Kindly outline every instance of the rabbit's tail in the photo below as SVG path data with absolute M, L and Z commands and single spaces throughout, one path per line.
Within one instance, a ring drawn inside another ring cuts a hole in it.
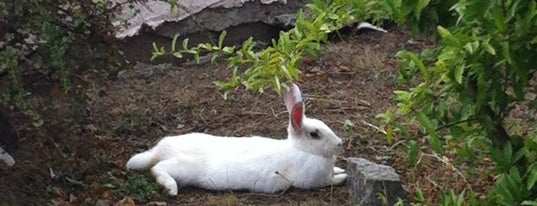
M 132 169 L 137 170 L 146 169 L 153 166 L 154 165 L 158 162 L 158 157 L 156 153 L 152 150 L 150 150 L 135 155 L 131 158 L 128 161 L 126 165 L 127 169 L 131 170 Z

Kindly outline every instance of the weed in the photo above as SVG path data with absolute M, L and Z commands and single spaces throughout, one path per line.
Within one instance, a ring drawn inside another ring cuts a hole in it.
M 158 198 L 160 194 L 160 188 L 156 182 L 152 179 L 147 177 L 149 175 L 139 174 L 130 174 L 128 178 L 125 183 L 122 184 L 115 190 L 116 196 L 120 197 L 123 196 L 128 196 L 132 197 L 135 201 L 149 201 L 147 200 Z

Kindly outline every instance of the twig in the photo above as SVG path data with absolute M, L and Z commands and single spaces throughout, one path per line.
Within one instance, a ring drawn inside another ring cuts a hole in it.
M 280 197 L 288 191 L 291 187 L 293 183 L 294 182 L 290 180 L 278 171 L 275 171 L 274 173 L 280 176 L 287 181 L 288 181 L 290 185 L 286 189 L 281 191 L 280 193 L 276 194 L 259 193 L 253 192 L 248 194 L 256 195 L 272 197 Z
M 276 174 L 280 176 L 285 179 L 285 180 L 289 182 L 289 187 L 286 188 L 286 189 L 279 193 L 279 196 L 283 195 L 292 185 L 294 182 L 290 180 L 278 171 L 275 171 L 275 175 Z
M 372 124 L 367 122 L 364 120 L 360 121 L 365 125 L 371 127 L 376 130 L 384 134 L 385 135 L 387 135 L 387 132 L 385 130 L 378 127 Z
M 463 181 L 466 183 L 468 183 L 464 175 L 452 164 L 448 158 L 449 157 L 443 156 L 441 157 L 436 154 L 431 154 L 423 153 L 420 155 L 420 159 L 421 161 L 421 156 L 426 156 L 431 157 L 443 163 L 449 168 L 462 177 Z
M 443 125 L 435 129 L 435 131 L 439 131 L 456 125 L 462 123 L 474 121 L 478 121 L 480 119 L 474 118 L 469 118 L 471 119 L 466 119 L 457 121 Z

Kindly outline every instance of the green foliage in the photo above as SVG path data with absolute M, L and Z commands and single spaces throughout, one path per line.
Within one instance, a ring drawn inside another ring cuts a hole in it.
M 498 165 L 497 168 L 501 173 L 498 177 L 496 184 L 491 193 L 491 198 L 495 199 L 500 205 L 515 205 L 526 204 L 531 205 L 537 198 L 536 194 L 537 190 L 536 184 L 537 180 L 537 137 L 535 130 L 525 141 L 523 146 L 517 151 L 513 151 L 510 142 L 502 152 L 496 148 L 492 149 L 491 156 Z
M 158 184 L 153 180 L 142 174 L 131 174 L 126 182 L 122 184 L 115 190 L 116 196 L 120 197 L 123 196 L 128 196 L 132 197 L 135 201 L 145 201 L 159 197 L 160 191 Z
M 66 54 L 70 46 L 75 39 L 75 33 L 63 29 L 60 25 L 56 24 L 53 14 L 54 10 L 48 10 L 41 5 L 36 5 L 38 10 L 38 14 L 42 19 L 43 22 L 41 30 L 44 32 L 43 38 L 44 38 L 46 47 L 50 50 L 49 58 L 51 63 L 51 70 L 55 71 L 59 71 L 60 80 L 63 84 L 63 88 L 66 93 L 70 90 L 70 86 L 69 73 L 66 68 Z M 76 11 L 73 17 L 77 18 L 73 26 L 76 27 L 83 26 L 86 17 L 82 14 Z
M 44 121 L 27 100 L 32 94 L 24 88 L 27 82 L 25 74 L 38 74 L 47 77 L 56 77 L 62 84 L 66 93 L 70 90 L 70 76 L 67 66 L 67 61 L 71 47 L 76 41 L 80 42 L 89 38 L 87 32 L 105 32 L 110 30 L 100 30 L 104 27 L 109 26 L 107 12 L 97 17 L 96 14 L 104 11 L 93 7 L 92 1 L 82 3 L 63 0 L 24 0 L 22 1 L 8 1 L 0 3 L 0 24 L 5 31 L 1 32 L 3 43 L 0 47 L 0 76 L 4 85 L 0 91 L 0 104 L 21 111 L 33 120 L 34 126 L 40 126 Z M 24 62 L 32 62 L 32 65 L 25 65 Z M 93 33 L 98 36 L 104 33 Z M 38 47 L 44 50 L 37 50 Z M 36 58 L 37 54 L 41 58 Z
M 411 140 L 407 143 L 408 159 L 408 160 L 410 164 L 416 166 L 418 159 L 419 149 L 415 140 Z
M 189 48 L 188 44 L 189 40 L 188 38 L 183 40 L 181 49 L 177 49 L 177 41 L 179 36 L 175 35 L 173 39 L 170 52 L 174 57 L 179 58 L 183 58 L 184 54 L 188 54 L 193 55 L 194 59 L 198 64 L 200 61 L 200 54 L 206 53 L 210 53 L 212 55 L 211 59 L 211 63 L 214 63 L 217 58 L 221 55 L 226 55 L 230 54 L 234 52 L 234 47 L 223 46 L 223 42 L 227 33 L 226 31 L 223 31 L 219 37 L 218 46 L 213 46 L 208 43 L 202 44 L 198 44 L 198 47 Z M 163 47 L 157 47 L 157 45 L 153 42 L 153 55 L 151 59 L 152 60 L 164 55 L 167 53 Z
M 20 110 L 34 121 L 34 125 L 39 126 L 43 123 L 43 120 L 28 101 L 33 94 L 25 88 L 37 76 L 41 79 L 45 79 L 60 82 L 65 93 L 71 92 L 71 83 L 78 69 L 95 69 L 105 74 L 109 73 L 111 59 L 118 55 L 113 39 L 114 30 L 111 22 L 119 8 L 125 4 L 132 4 L 138 0 L 129 0 L 119 4 L 107 0 L 85 1 L 57 0 L 22 0 L 18 1 L 0 1 L 0 68 L 0 76 L 2 84 L 0 91 L 0 104 L 14 110 Z M 97 61 L 97 65 L 82 65 L 72 60 L 99 58 L 104 57 L 108 59 Z M 172 7 L 177 4 L 177 0 L 166 0 Z M 92 66 L 96 68 L 87 68 Z
M 11 80 L 11 87 L 0 87 L 0 104 L 5 105 L 12 100 L 15 104 L 15 107 L 19 108 L 23 113 L 31 119 L 34 125 L 38 127 L 42 125 L 43 121 L 39 114 L 34 111 L 32 106 L 29 102 L 25 101 L 27 96 L 30 94 L 24 90 L 21 80 L 20 76 L 20 70 L 15 69 L 18 65 L 18 60 L 21 56 L 21 51 L 11 46 L 7 46 L 5 50 L 0 53 L 0 62 L 3 62 L 0 65 L 0 73 L 8 73 L 9 77 Z
M 435 25 L 453 25 L 456 19 L 451 10 L 447 9 L 453 6 L 459 0 L 378 0 L 372 2 L 376 2 L 381 5 L 386 14 L 387 12 L 387 17 L 399 25 L 406 25 L 414 32 L 428 32 L 433 30 Z
M 418 122 L 430 146 L 436 153 L 445 154 L 448 143 L 457 143 L 454 149 L 464 159 L 476 158 L 476 152 L 484 151 L 481 155 L 488 154 L 497 166 L 495 172 L 499 173 L 495 187 L 489 196 L 489 204 L 511 205 L 532 204 L 537 197 L 535 156 L 537 151 L 533 136 L 520 137 L 507 132 L 505 119 L 515 105 L 525 101 L 529 81 L 536 71 L 537 59 L 537 6 L 535 1 L 515 0 L 511 1 L 497 0 L 485 1 L 473 0 L 447 1 L 451 7 L 435 7 L 435 1 L 420 1 L 404 6 L 392 6 L 402 1 L 385 1 L 395 22 L 421 28 L 422 24 L 439 25 L 436 31 L 440 39 L 440 47 L 417 54 L 406 51 L 398 52 L 397 57 L 402 61 L 400 82 L 411 82 L 422 81 L 407 91 L 395 91 L 398 108 L 395 114 L 389 114 L 393 118 L 383 118 L 387 122 L 397 125 L 398 117 L 405 116 Z M 472 202 L 472 195 L 460 194 L 456 196 L 453 192 L 444 196 L 441 204 L 454 205 L 478 205 Z M 449 20 L 444 24 L 433 19 L 424 20 L 424 12 L 441 14 L 455 12 L 456 21 Z M 411 143 L 408 150 L 415 154 Z M 402 134 L 410 139 L 414 139 L 409 134 Z
M 193 48 L 184 47 L 178 52 L 167 52 L 161 47 L 154 45 L 153 59 L 167 54 L 171 54 L 179 58 L 183 57 L 182 53 L 193 53 L 195 58 L 199 58 L 200 51 L 216 54 L 213 58 L 221 55 L 224 48 L 229 49 L 224 54 L 228 55 L 228 68 L 233 70 L 233 75 L 228 82 L 215 82 L 218 87 L 228 92 L 242 85 L 247 89 L 259 92 L 263 92 L 267 86 L 271 85 L 280 94 L 282 82 L 298 80 L 300 73 L 298 63 L 305 54 L 314 55 L 321 49 L 321 43 L 326 42 L 328 34 L 346 26 L 366 18 L 382 19 L 379 5 L 366 0 L 355 0 L 351 1 L 337 0 L 328 2 L 317 0 L 309 4 L 305 12 L 299 11 L 296 20 L 296 26 L 290 30 L 280 32 L 278 40 L 273 40 L 272 46 L 256 52 L 256 45 L 253 39 L 247 40 L 235 51 L 230 47 L 214 46 L 207 44 L 201 44 Z M 176 40 L 171 47 L 176 48 Z
M 466 191 L 462 191 L 460 194 L 456 194 L 452 189 L 449 193 L 445 194 L 442 196 L 441 205 L 446 206 L 458 206 L 473 205 L 477 205 L 481 204 L 477 201 L 477 198 L 474 192 L 470 190 L 467 194 Z

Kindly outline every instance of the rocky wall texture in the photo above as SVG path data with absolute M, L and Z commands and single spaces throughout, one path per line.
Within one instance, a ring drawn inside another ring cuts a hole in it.
M 295 13 L 304 6 L 310 0 L 188 0 L 179 1 L 181 5 L 172 12 L 168 3 L 153 0 L 140 4 L 135 4 L 135 8 L 129 8 L 127 3 L 113 24 L 117 27 L 116 38 L 124 40 L 124 50 L 128 59 L 145 62 L 150 59 L 153 41 L 160 46 L 168 46 L 174 36 L 179 34 L 179 40 L 189 38 L 191 45 L 208 42 L 214 43 L 221 31 L 226 30 L 228 34 L 225 44 L 238 44 L 252 36 L 255 40 L 268 41 L 277 37 L 280 30 L 294 26 Z M 174 60 L 169 59 L 165 62 Z M 115 0 L 119 2 L 124 0 Z
M 221 31 L 229 27 L 243 24 L 260 22 L 273 25 L 289 26 L 294 23 L 294 18 L 297 11 L 310 1 L 304 0 L 200 0 L 181 0 L 180 5 L 172 11 L 170 6 L 167 2 L 151 0 L 144 3 L 136 4 L 132 7 L 126 3 L 114 22 L 117 29 L 116 36 L 118 38 L 132 37 L 140 33 L 144 25 L 152 28 L 155 32 L 168 37 L 172 37 L 176 34 L 184 35 L 199 32 L 203 30 Z M 115 0 L 119 3 L 125 0 Z

